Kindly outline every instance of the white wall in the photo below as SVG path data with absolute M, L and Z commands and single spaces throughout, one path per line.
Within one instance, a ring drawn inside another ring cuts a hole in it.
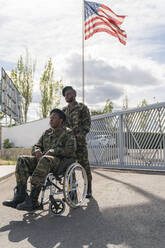
M 47 118 L 40 120 L 31 122 L 17 126 L 11 127 L 2 127 L 2 138 L 1 143 L 3 147 L 3 141 L 8 138 L 10 142 L 14 143 L 14 146 L 23 147 L 28 148 L 33 146 L 38 140 L 44 131 L 50 127 L 49 124 L 49 118 Z

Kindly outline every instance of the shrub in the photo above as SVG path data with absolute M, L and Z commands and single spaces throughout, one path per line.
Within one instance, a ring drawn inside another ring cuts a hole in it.
M 14 144 L 11 142 L 10 142 L 8 138 L 4 140 L 3 145 L 4 148 L 10 148 L 14 147 Z

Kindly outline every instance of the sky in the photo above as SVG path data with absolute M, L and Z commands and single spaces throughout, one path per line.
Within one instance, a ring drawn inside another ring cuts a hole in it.
M 123 100 L 127 95 L 129 108 L 134 108 L 145 98 L 148 104 L 159 102 L 164 102 L 165 82 L 165 17 L 164 13 L 165 5 L 165 0 L 98 0 L 98 2 L 108 6 L 118 15 L 126 15 L 126 19 L 122 25 L 122 29 L 126 31 L 128 37 L 126 46 L 122 45 L 116 38 L 106 33 L 98 33 L 85 41 L 85 103 L 89 106 L 90 110 L 95 109 L 103 109 L 107 99 L 110 99 L 114 104 L 114 111 L 122 110 Z M 40 108 L 39 106 L 40 100 L 39 81 L 45 65 L 51 56 L 55 70 L 55 80 L 62 79 L 64 86 L 71 85 L 77 90 L 78 95 L 77 100 L 82 102 L 82 1 L 74 0 L 62 0 L 58 1 L 50 0 L 0 0 L 0 67 L 3 67 L 8 74 L 15 67 L 20 55 L 25 56 L 27 48 L 32 59 L 37 61 L 34 81 L 33 96 L 33 101 L 29 108 L 28 117 L 28 121 L 32 120 L 39 119 Z M 62 97 L 60 108 L 66 104 Z

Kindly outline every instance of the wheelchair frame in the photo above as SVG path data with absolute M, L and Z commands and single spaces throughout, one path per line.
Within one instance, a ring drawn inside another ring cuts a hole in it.
M 77 162 L 71 164 L 63 175 L 56 176 L 51 173 L 48 174 L 44 184 L 41 191 L 41 200 L 40 205 L 42 210 L 43 209 L 45 204 L 49 202 L 49 212 L 51 212 L 56 215 L 60 215 L 64 213 L 66 206 L 66 202 L 68 206 L 72 208 L 76 208 L 82 205 L 86 198 L 88 183 L 86 172 L 84 168 Z M 45 192 L 48 188 L 50 192 L 48 199 L 44 200 L 45 196 Z M 63 194 L 63 198 L 62 199 L 53 197 L 61 194 Z

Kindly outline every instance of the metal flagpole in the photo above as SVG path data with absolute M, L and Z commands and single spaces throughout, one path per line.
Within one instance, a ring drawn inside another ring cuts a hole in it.
M 85 98 L 85 88 L 84 90 L 85 83 L 84 68 L 85 63 L 84 62 L 84 28 L 85 30 L 84 25 L 84 0 L 82 0 L 82 100 L 84 104 Z

